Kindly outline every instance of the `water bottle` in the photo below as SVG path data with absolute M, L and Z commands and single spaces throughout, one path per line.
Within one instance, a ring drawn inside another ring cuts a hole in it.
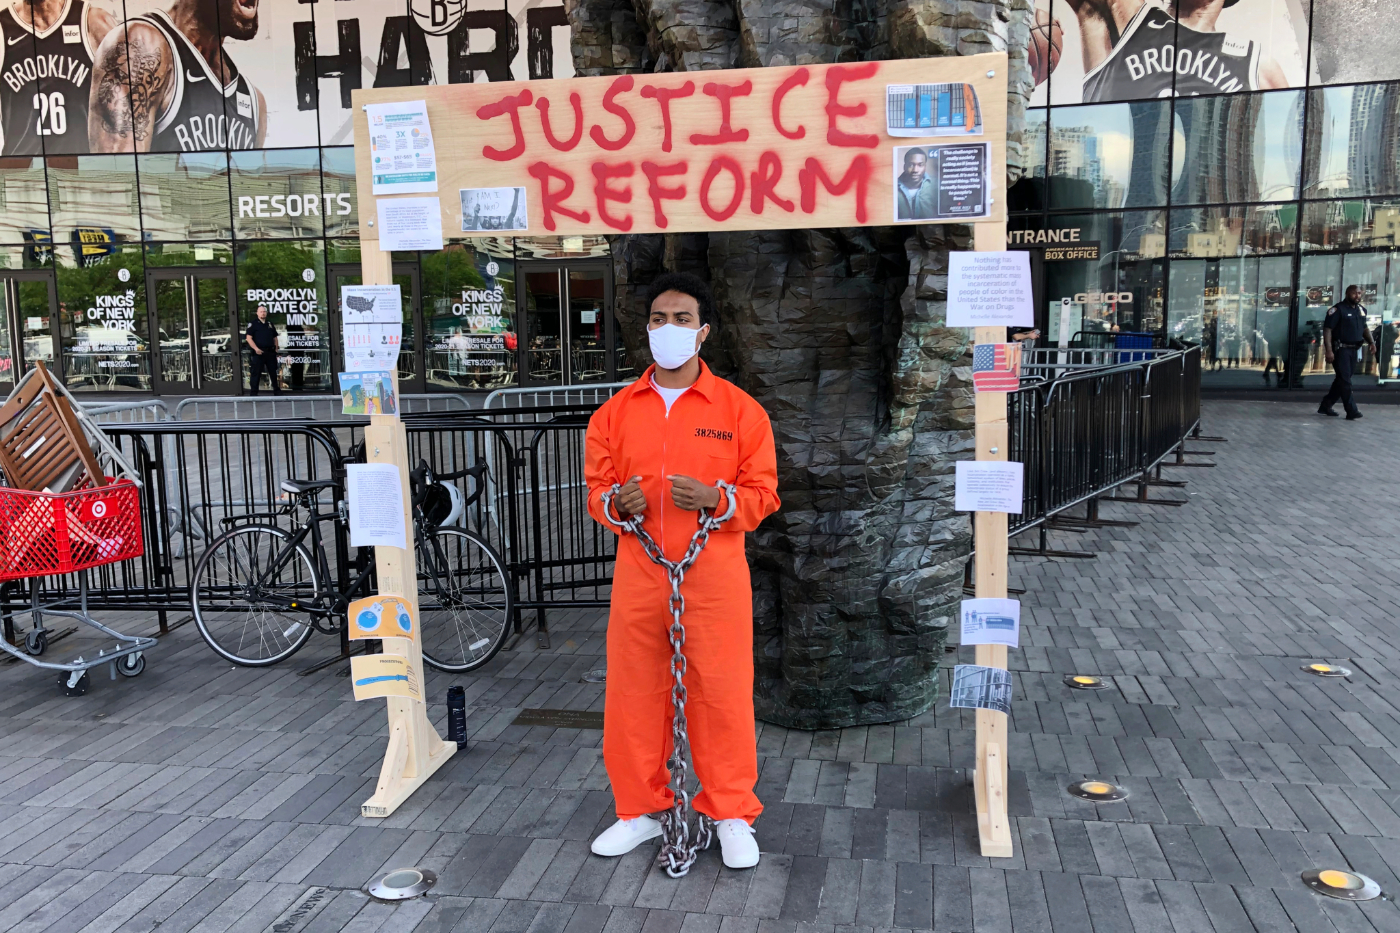
M 448 720 L 448 741 L 456 743 L 459 750 L 466 747 L 466 715 L 465 692 L 464 688 L 460 686 L 453 686 L 448 689 L 447 696 Z

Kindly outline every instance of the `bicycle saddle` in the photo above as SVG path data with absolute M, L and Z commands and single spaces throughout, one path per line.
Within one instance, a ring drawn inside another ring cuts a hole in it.
M 288 479 L 281 482 L 280 487 L 283 491 L 298 496 L 307 494 L 320 489 L 336 486 L 336 481 L 332 479 L 310 480 L 302 480 Z

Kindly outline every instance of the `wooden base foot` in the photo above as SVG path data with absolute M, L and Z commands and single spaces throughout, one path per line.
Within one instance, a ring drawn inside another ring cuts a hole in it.
M 1007 799 L 1004 778 L 1006 763 L 1002 758 L 999 744 L 988 742 L 985 747 L 983 757 L 974 775 L 974 782 L 981 854 L 985 857 L 1012 857 L 1013 847 L 1007 810 Z
M 361 816 L 371 818 L 388 817 L 458 751 L 456 743 L 444 742 L 426 718 L 425 712 L 415 711 L 424 718 L 415 732 L 428 738 L 421 755 L 415 755 L 406 718 L 392 717 L 389 739 L 384 761 L 374 795 L 362 804 Z

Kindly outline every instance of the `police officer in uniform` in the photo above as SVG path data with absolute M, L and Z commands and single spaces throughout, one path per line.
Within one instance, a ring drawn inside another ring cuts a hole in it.
M 278 378 L 277 349 L 277 330 L 268 320 L 267 306 L 259 304 L 256 309 L 256 319 L 249 324 L 245 334 L 245 342 L 250 352 L 248 356 L 250 376 L 251 396 L 257 396 L 262 372 L 266 372 L 269 377 L 274 395 L 281 395 L 281 389 Z
M 1333 406 L 1340 398 L 1346 412 L 1346 420 L 1354 420 L 1362 417 L 1352 397 L 1352 377 L 1358 350 L 1364 345 L 1375 349 L 1366 321 L 1366 309 L 1360 304 L 1361 290 L 1359 286 L 1351 285 L 1346 288 L 1344 300 L 1328 310 L 1324 323 L 1323 344 L 1326 360 L 1334 366 L 1335 378 L 1319 409 L 1320 414 L 1336 416 Z

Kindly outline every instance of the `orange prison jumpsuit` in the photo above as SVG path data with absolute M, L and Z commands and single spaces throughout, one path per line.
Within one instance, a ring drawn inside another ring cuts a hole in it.
M 778 508 L 775 449 L 769 419 L 759 404 L 739 388 L 717 377 L 702 362 L 699 380 L 674 402 L 668 418 L 663 399 L 651 386 L 652 368 L 592 415 L 585 442 L 589 513 L 610 530 L 618 530 L 603 518 L 601 494 L 636 475 L 646 498 L 645 527 L 670 560 L 680 560 L 698 526 L 697 513 L 676 507 L 664 476 L 683 473 L 709 485 L 720 479 L 736 485 L 736 514 L 716 532 L 683 581 L 688 731 L 695 774 L 704 790 L 693 800 L 696 810 L 714 819 L 742 818 L 751 823 L 763 809 L 753 790 L 757 777 L 753 698 L 752 595 L 743 535 Z M 669 581 L 663 568 L 653 563 L 629 533 L 619 542 L 607 635 L 607 668 L 603 752 L 619 818 L 628 819 L 669 809 L 672 799 L 666 762 L 672 748 Z M 719 514 L 728 509 L 722 494 Z

